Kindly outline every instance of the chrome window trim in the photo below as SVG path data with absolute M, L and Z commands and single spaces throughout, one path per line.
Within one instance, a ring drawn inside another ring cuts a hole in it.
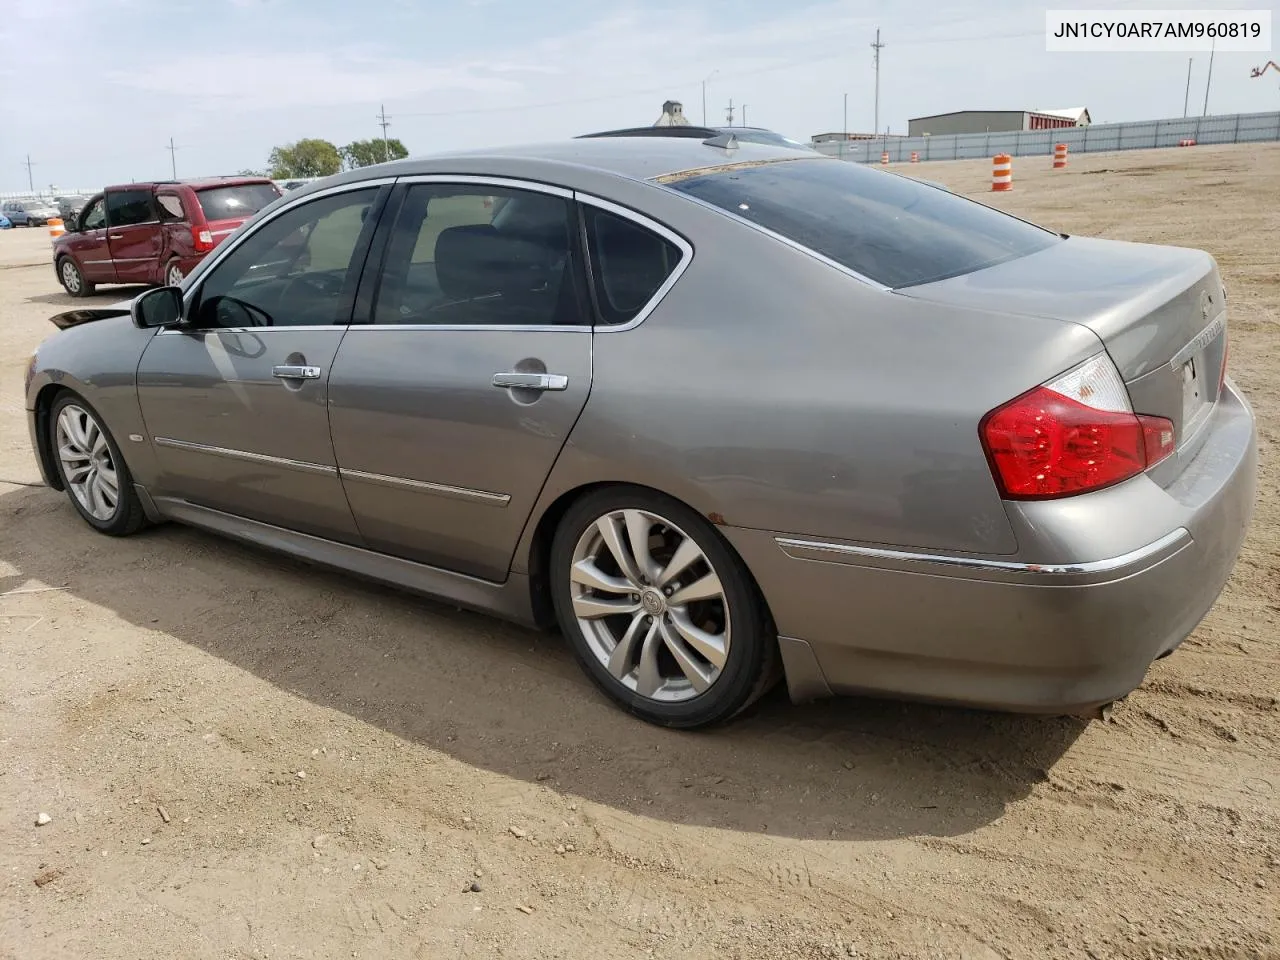
M 294 460 L 246 451 L 185 441 L 164 437 L 155 437 L 154 442 L 158 446 L 255 463 L 272 465 L 308 473 L 336 476 L 338 471 L 334 466 Z
M 362 331 L 455 331 L 566 333 L 591 333 L 594 328 L 588 325 L 525 325 L 439 324 L 397 324 L 355 323 L 348 328 L 350 335 Z M 292 328 L 281 327 L 267 329 L 303 329 L 296 327 Z
M 503 187 L 547 194 L 571 200 L 574 198 L 574 192 L 570 189 L 534 180 L 499 176 L 458 174 L 421 174 L 397 177 L 397 182 L 407 184 L 438 183 Z
M 617 325 L 598 324 L 594 329 L 596 333 L 621 333 L 635 328 L 653 312 L 690 266 L 694 255 L 694 248 L 690 242 L 670 228 L 648 216 L 626 207 L 591 194 L 574 191 L 574 196 L 580 203 L 591 206 L 630 221 L 657 234 L 675 245 L 683 253 L 680 261 L 642 309 L 628 323 Z
M 348 479 L 394 488 L 422 492 L 504 508 L 509 504 L 511 498 L 509 494 L 503 494 L 474 489 L 372 473 L 363 471 L 339 468 L 339 475 L 344 481 Z
M 201 270 L 196 283 L 184 293 L 183 300 L 184 314 L 195 294 L 203 285 L 207 277 L 224 260 L 266 225 L 288 212 L 315 200 L 343 193 L 395 184 L 396 177 L 380 177 L 336 185 L 290 200 L 267 216 L 256 221 L 238 238 L 224 242 L 200 263 Z M 332 328 L 343 329 L 348 325 L 334 323 Z M 279 329 L 301 329 L 297 327 L 290 328 Z
M 192 336 L 202 336 L 222 334 L 255 334 L 275 332 L 306 332 L 329 331 L 341 333 L 351 328 L 344 324 L 334 324 L 322 325 L 272 326 L 250 327 L 211 327 L 191 328 L 182 326 L 158 329 L 155 336 L 171 336 L 175 335 Z
M 891 292 L 894 288 L 876 281 L 800 243 L 737 214 L 697 197 L 684 193 L 664 184 L 657 184 L 662 186 L 686 200 L 748 227 L 815 259 L 868 286 L 883 292 Z
M 1146 560 L 1162 556 L 1172 548 L 1191 541 L 1188 530 L 1179 527 L 1155 541 L 1119 556 L 1086 562 L 1046 564 L 1000 560 L 944 554 L 936 554 L 776 536 L 775 540 L 785 554 L 793 559 L 857 563 L 855 558 L 933 564 L 955 568 L 1050 576 L 1073 575 L 1095 575 L 1115 572 Z

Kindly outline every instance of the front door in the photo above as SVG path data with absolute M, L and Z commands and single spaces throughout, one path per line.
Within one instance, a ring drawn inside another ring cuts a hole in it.
M 162 234 L 151 190 L 147 188 L 131 188 L 118 190 L 108 190 L 106 194 L 107 222 L 107 240 L 118 283 L 152 283 L 157 277 L 162 249 Z
M 369 323 L 353 325 L 339 350 L 330 380 L 330 419 L 336 456 L 348 499 L 365 542 L 373 549 L 494 581 L 505 580 L 518 539 L 548 475 L 588 396 L 591 382 L 591 331 L 574 206 L 563 190 L 519 190 L 476 183 L 420 182 L 408 186 L 392 227 L 371 318 Z
M 113 283 L 117 279 L 107 240 L 105 198 L 98 195 L 87 204 L 80 217 L 79 228 L 67 241 L 69 248 L 80 267 L 84 279 L 91 283 Z
M 378 187 L 365 187 L 315 199 L 284 211 L 250 234 L 209 269 L 187 296 L 187 327 L 158 332 L 144 353 L 137 376 L 141 409 L 163 473 L 155 492 L 301 532 L 351 543 L 360 541 L 336 471 L 326 406 L 329 372 L 350 318 L 356 283 L 377 217 L 369 213 L 379 198 Z

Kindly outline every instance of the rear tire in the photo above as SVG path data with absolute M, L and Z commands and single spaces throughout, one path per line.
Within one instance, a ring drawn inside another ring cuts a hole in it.
M 184 275 L 178 260 L 176 258 L 169 261 L 165 266 L 162 277 L 164 286 L 181 286 Z
M 90 526 L 102 533 L 113 536 L 125 536 L 135 533 L 146 524 L 144 508 L 133 486 L 131 475 L 116 443 L 96 412 L 79 396 L 68 391 L 57 398 L 52 406 L 49 420 L 50 442 L 60 479 L 75 509 Z
M 65 256 L 58 262 L 58 273 L 60 281 L 68 294 L 73 297 L 80 298 L 90 295 L 95 291 L 95 286 L 85 280 L 78 265 L 70 256 Z
M 592 492 L 570 507 L 558 526 L 552 543 L 549 571 L 557 620 L 583 669 L 608 697 L 636 716 L 656 725 L 690 729 L 726 721 L 754 702 L 779 678 L 776 635 L 764 604 L 744 564 L 717 531 L 697 513 L 679 501 L 647 489 L 619 485 Z

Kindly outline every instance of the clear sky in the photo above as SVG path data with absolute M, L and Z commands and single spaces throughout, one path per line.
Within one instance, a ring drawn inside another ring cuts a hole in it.
M 841 129 L 843 96 L 848 93 L 850 130 L 870 130 L 874 120 L 872 40 L 882 30 L 880 126 L 904 133 L 908 117 L 965 109 L 1026 109 L 1088 106 L 1095 122 L 1182 116 L 1188 54 L 1048 54 L 1044 37 L 1046 5 L 1004 0 L 566 0 L 555 3 L 526 0 L 3 0 L 0 4 L 0 190 L 26 189 L 29 152 L 37 186 L 84 187 L 170 175 L 169 137 L 176 142 L 178 176 L 208 175 L 262 167 L 273 145 L 312 135 L 338 143 L 380 135 L 375 116 L 384 101 L 394 135 L 414 154 L 564 137 L 603 128 L 653 123 L 665 98 L 680 99 L 691 122 L 702 120 L 702 79 L 707 77 L 707 119 L 721 123 L 731 97 L 738 123 L 745 103 L 748 122 L 803 139 L 821 131 Z M 1231 53 L 1215 57 L 1209 113 L 1280 110 L 1280 73 L 1251 80 L 1249 70 L 1277 54 Z M 1257 0 L 1057 3 L 1051 7 L 1270 9 L 1278 31 L 1276 4 Z M 1190 112 L 1203 110 L 1208 54 L 1194 55 Z

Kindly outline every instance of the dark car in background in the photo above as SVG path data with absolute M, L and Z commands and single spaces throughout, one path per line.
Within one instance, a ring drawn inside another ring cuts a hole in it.
M 0 212 L 6 216 L 14 226 L 40 226 L 47 225 L 48 221 L 58 216 L 58 211 L 49 201 L 41 199 L 22 199 L 18 200 L 6 201 L 0 208 Z
M 79 215 L 89 198 L 81 195 L 56 196 L 53 201 L 58 210 L 59 215 L 65 224 L 73 222 Z
M 54 240 L 53 260 L 60 281 L 71 297 L 87 296 L 101 283 L 176 285 L 213 249 L 246 220 L 282 195 L 278 187 L 267 178 L 221 178 L 204 180 L 151 182 L 112 186 L 89 200 L 75 220 L 67 223 L 67 234 Z

